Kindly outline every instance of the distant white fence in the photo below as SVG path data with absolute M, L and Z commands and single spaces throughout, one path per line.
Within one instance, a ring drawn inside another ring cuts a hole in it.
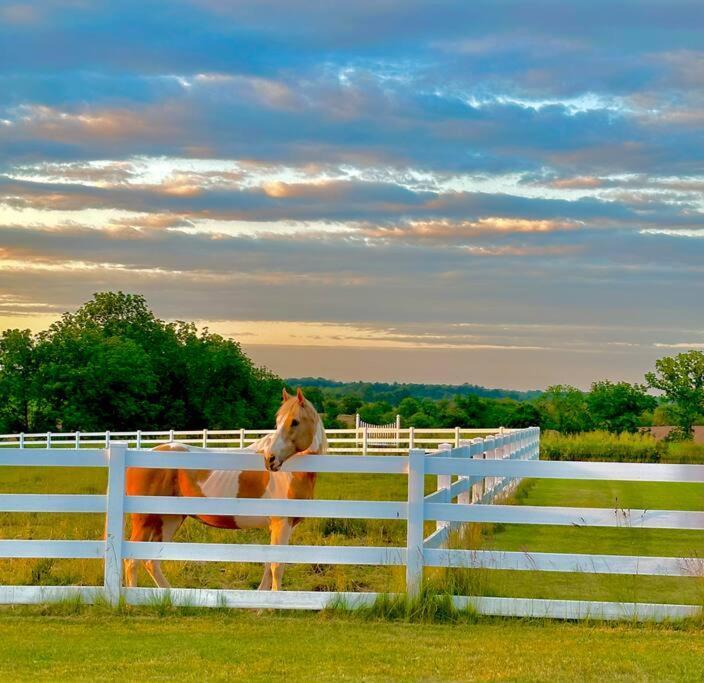
M 367 447 L 387 449 L 391 447 L 397 447 L 401 446 L 401 416 L 397 414 L 394 421 L 383 425 L 377 425 L 365 422 L 357 412 L 355 415 L 355 426 L 357 437 L 357 447 L 359 447 L 361 435 L 362 439 L 362 445 Z
M 40 447 L 49 448 L 83 448 L 108 447 L 114 441 L 125 442 L 138 449 L 176 440 L 183 443 L 205 447 L 233 447 L 243 449 L 274 430 L 268 429 L 242 429 L 227 430 L 161 430 L 157 431 L 51 432 L 0 434 L 0 448 L 18 448 Z M 400 428 L 398 421 L 389 428 L 360 423 L 357 428 L 326 430 L 330 453 L 355 454 L 406 454 L 413 448 L 437 449 L 441 443 L 449 443 L 458 447 L 462 441 L 478 436 L 504 432 L 504 427 L 472 428 Z M 386 430 L 380 435 L 379 429 Z
M 301 472 L 393 474 L 408 475 L 407 501 L 295 500 L 126 496 L 124 490 L 126 467 L 243 470 L 263 470 L 262 457 L 250 452 L 149 452 L 112 441 L 107 449 L 0 449 L 0 466 L 108 467 L 108 489 L 105 495 L 0 494 L 0 510 L 12 512 L 106 513 L 106 540 L 0 540 L 0 558 L 89 558 L 105 560 L 103 586 L 0 586 L 0 604 L 38 603 L 79 595 L 87 603 L 103 595 L 114 604 L 122 597 L 129 604 L 152 603 L 168 594 L 173 604 L 259 608 L 320 609 L 340 599 L 352 606 L 372 603 L 379 594 L 294 591 L 268 592 L 250 590 L 122 588 L 122 568 L 124 559 L 389 565 L 406 566 L 406 591 L 413 596 L 422 588 L 424 566 L 672 576 L 690 576 L 698 571 L 701 562 L 695 558 L 646 557 L 449 549 L 446 545 L 452 526 L 474 522 L 704 530 L 704 512 L 596 509 L 502 505 L 498 497 L 523 477 L 674 482 L 704 482 L 704 466 L 538 461 L 539 429 L 530 427 L 428 453 L 416 447 L 406 456 L 307 456 L 290 460 L 283 468 Z M 124 515 L 132 512 L 175 514 L 248 515 L 406 520 L 406 545 L 402 547 L 325 546 L 287 546 L 162 542 L 131 542 L 123 539 Z M 699 615 L 697 606 L 465 596 L 456 596 L 455 603 L 488 615 L 525 616 L 663 619 Z M 425 476 L 437 476 L 436 491 L 424 495 Z M 433 534 L 424 538 L 424 521 L 437 521 Z

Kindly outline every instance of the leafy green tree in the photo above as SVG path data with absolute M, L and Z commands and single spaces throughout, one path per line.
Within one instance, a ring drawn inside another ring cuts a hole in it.
M 547 388 L 535 404 L 541 414 L 541 424 L 543 428 L 555 430 L 564 433 L 573 433 L 590 430 L 591 426 L 585 394 L 575 387 L 568 385 L 554 385 Z
M 387 424 L 395 420 L 395 413 L 391 405 L 386 402 L 379 401 L 372 403 L 366 404 L 360 408 L 359 413 L 362 420 L 370 424 Z
M 74 313 L 67 313 L 45 331 L 22 340 L 24 347 L 31 348 L 32 364 L 29 399 L 25 400 L 16 385 L 18 374 L 6 357 L 0 372 L 0 390 L 12 393 L 12 400 L 4 400 L 5 406 L 29 405 L 33 429 L 92 430 L 141 428 L 146 429 L 198 429 L 206 425 L 213 428 L 260 426 L 271 422 L 280 400 L 281 380 L 267 370 L 255 367 L 237 343 L 205 330 L 199 332 L 193 324 L 183 322 L 167 323 L 155 317 L 143 297 L 119 292 L 100 293 Z
M 669 403 L 669 412 L 676 424 L 676 437 L 690 440 L 693 436 L 693 427 L 704 412 L 704 353 L 692 350 L 686 353 L 681 353 L 673 357 L 665 357 L 656 361 L 656 370 L 646 374 L 646 381 L 650 387 L 662 391 Z
M 32 431 L 36 406 L 36 375 L 37 363 L 34 340 L 29 330 L 12 329 L 4 331 L 0 337 L 0 422 L 3 431 Z
M 416 413 L 420 412 L 420 402 L 416 399 L 412 397 L 406 397 L 400 401 L 398 408 L 398 412 L 402 418 L 408 418 Z
M 404 420 L 405 424 L 409 427 L 424 428 L 432 427 L 437 425 L 433 417 L 421 411 L 418 411 Z
M 348 414 L 356 414 L 363 404 L 363 401 L 358 396 L 349 394 L 341 397 L 340 401 L 341 409 L 341 413 Z
M 613 383 L 607 380 L 592 383 L 590 392 L 587 396 L 587 403 L 590 415 L 594 428 L 609 431 L 614 433 L 629 432 L 636 432 L 642 424 L 642 418 L 645 411 L 654 410 L 657 404 L 656 399 L 647 393 L 647 387 L 641 385 L 624 382 Z

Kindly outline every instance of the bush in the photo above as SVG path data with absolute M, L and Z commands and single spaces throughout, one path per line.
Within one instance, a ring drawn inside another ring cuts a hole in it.
M 678 442 L 669 442 L 667 451 L 662 456 L 662 462 L 689 464 L 699 464 L 704 463 L 704 444 L 696 443 L 689 441 L 680 441 Z
M 614 434 L 604 431 L 594 431 L 568 435 L 563 435 L 556 432 L 544 432 L 541 436 L 541 458 L 552 460 L 575 460 L 629 462 L 659 462 L 667 453 L 667 444 L 658 441 L 648 434 L 634 434 L 628 433 Z

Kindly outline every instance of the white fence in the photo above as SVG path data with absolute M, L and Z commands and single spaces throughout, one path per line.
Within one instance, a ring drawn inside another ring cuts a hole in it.
M 362 437 L 364 446 L 373 448 L 380 447 L 386 449 L 392 447 L 399 447 L 401 444 L 401 416 L 397 414 L 394 421 L 386 424 L 378 425 L 365 422 L 357 412 L 355 415 L 355 429 L 357 437 L 357 448 L 360 444 L 360 436 Z
M 198 430 L 123 431 L 87 432 L 47 432 L 0 434 L 0 448 L 90 448 L 101 447 L 108 448 L 113 441 L 125 442 L 138 449 L 176 440 L 183 443 L 205 447 L 233 447 L 242 449 L 274 430 L 239 429 L 219 430 L 202 429 Z M 361 424 L 357 429 L 326 429 L 330 453 L 355 454 L 406 454 L 413 448 L 437 449 L 441 444 L 448 443 L 458 447 L 462 441 L 478 436 L 504 432 L 504 427 L 486 428 L 402 428 L 395 426 L 382 435 L 378 433 L 379 427 Z
M 151 603 L 168 593 L 173 605 L 319 609 L 341 599 L 351 606 L 372 603 L 379 594 L 292 591 L 270 592 L 249 590 L 122 588 L 123 559 L 393 565 L 405 566 L 407 592 L 413 596 L 421 589 L 424 567 L 449 567 L 671 576 L 691 576 L 701 564 L 696 558 L 646 557 L 449 549 L 445 545 L 453 525 L 474 522 L 704 530 L 704 512 L 536 507 L 500 504 L 497 497 L 523 477 L 571 479 L 704 482 L 704 466 L 538 461 L 539 429 L 531 427 L 428 453 L 415 448 L 406 456 L 307 456 L 290 460 L 284 468 L 300 472 L 407 474 L 407 501 L 293 500 L 127 496 L 123 493 L 126 467 L 238 470 L 262 470 L 262 457 L 249 452 L 153 452 L 129 449 L 126 444 L 112 442 L 108 449 L 0 449 L 0 465 L 90 467 L 108 467 L 108 489 L 105 495 L 0 494 L 0 511 L 106 513 L 106 540 L 0 540 L 0 558 L 36 557 L 104 559 L 104 586 L 0 586 L 0 603 L 35 603 L 79 595 L 88 603 L 103 594 L 114 604 L 121 596 L 129 604 Z M 133 512 L 176 514 L 257 515 L 406 520 L 406 545 L 395 547 L 330 546 L 278 546 L 242 544 L 128 542 L 123 537 L 124 515 Z M 547 616 L 557 618 L 632 618 L 659 619 L 692 616 L 701 612 L 697 606 L 464 596 L 454 598 L 458 606 L 470 605 L 483 614 L 514 616 Z M 436 491 L 424 496 L 425 476 L 437 476 Z M 437 521 L 436 531 L 424 538 L 424 521 Z

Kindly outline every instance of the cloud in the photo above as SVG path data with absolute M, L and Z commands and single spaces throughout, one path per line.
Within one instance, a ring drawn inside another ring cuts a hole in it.
M 498 365 L 511 354 L 550 374 L 552 353 L 566 369 L 568 355 L 602 356 L 615 370 L 649 360 L 661 345 L 698 339 L 696 314 L 702 297 L 704 156 L 702 74 L 704 9 L 700 2 L 617 3 L 605 13 L 582 1 L 567 7 L 551 0 L 493 2 L 358 1 L 322 13 L 318 2 L 186 0 L 159 9 L 131 0 L 114 5 L 102 0 L 24 0 L 0 7 L 0 314 L 29 318 L 75 306 L 97 289 L 120 288 L 145 292 L 162 315 L 217 321 L 276 321 L 316 326 L 316 343 L 392 344 L 410 354 L 423 347 L 438 374 L 461 350 Z

